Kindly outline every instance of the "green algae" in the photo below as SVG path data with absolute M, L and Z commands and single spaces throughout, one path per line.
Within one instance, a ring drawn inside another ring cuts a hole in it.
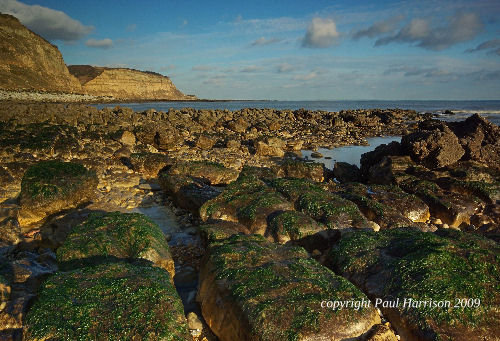
M 368 313 L 368 309 L 357 312 L 350 309 L 336 311 L 321 309 L 320 302 L 326 298 L 334 300 L 366 299 L 363 293 L 345 279 L 338 276 L 309 257 L 304 249 L 297 247 L 281 246 L 266 241 L 263 237 L 255 235 L 246 236 L 234 235 L 226 239 L 211 243 L 209 250 L 210 258 L 213 263 L 217 280 L 224 282 L 231 296 L 241 308 L 249 320 L 253 335 L 260 339 L 271 340 L 299 340 L 301 335 L 308 335 L 319 331 L 321 327 L 332 326 L 339 321 L 350 323 Z
M 409 319 L 425 330 L 433 325 L 452 325 L 459 324 L 471 327 L 476 327 L 489 321 L 489 314 L 500 301 L 500 248 L 495 244 L 480 237 L 455 231 L 441 231 L 437 234 L 420 232 L 412 229 L 396 229 L 377 232 L 361 231 L 344 236 L 338 245 L 333 248 L 330 255 L 336 269 L 350 278 L 362 278 L 381 266 L 389 272 L 390 281 L 384 284 L 383 294 L 395 297 L 437 301 L 450 300 L 453 306 L 456 299 L 464 298 L 481 299 L 481 304 L 478 308 L 460 309 L 407 308 L 402 311 Z
M 114 212 L 104 214 L 92 213 L 84 223 L 74 227 L 64 243 L 57 251 L 57 258 L 66 268 L 85 265 L 96 260 L 100 261 L 107 258 L 123 258 L 132 259 L 141 258 L 155 262 L 159 256 L 166 259 L 170 258 L 168 245 L 160 228 L 150 218 L 138 213 L 127 213 Z
M 69 162 L 63 162 L 55 160 L 43 161 L 29 167 L 24 174 L 21 184 L 21 196 L 29 199 L 33 201 L 40 199 L 44 200 L 63 197 L 79 189 L 79 187 L 89 180 L 97 180 L 95 172 L 87 170 L 83 165 Z
M 24 340 L 50 339 L 63 340 L 86 340 L 90 339 L 109 340 L 135 340 L 139 339 L 150 340 L 190 340 L 183 312 L 183 306 L 168 273 L 162 269 L 125 263 L 112 263 L 91 267 L 87 267 L 68 272 L 59 272 L 52 276 L 44 283 L 39 296 L 26 316 Z

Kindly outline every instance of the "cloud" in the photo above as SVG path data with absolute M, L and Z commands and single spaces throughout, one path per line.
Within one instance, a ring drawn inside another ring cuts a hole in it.
M 202 72 L 213 71 L 215 68 L 213 66 L 205 65 L 197 65 L 192 67 L 192 71 L 204 71 Z
M 250 65 L 250 66 L 245 67 L 240 70 L 240 72 L 249 73 L 251 73 L 255 72 L 262 71 L 263 68 L 259 66 L 254 65 Z
M 431 27 L 431 22 L 427 19 L 418 18 L 411 20 L 411 22 L 399 30 L 395 35 L 381 38 L 375 42 L 375 46 L 380 46 L 395 42 L 415 44 L 417 46 L 430 50 L 438 51 L 443 50 L 453 45 L 473 39 L 477 34 L 481 32 L 483 28 L 483 24 L 479 16 L 473 13 L 458 12 L 452 17 L 451 17 L 446 25 L 439 27 Z
M 60 40 L 68 42 L 72 42 L 80 39 L 89 34 L 94 28 L 91 26 L 87 26 L 76 20 L 71 18 L 64 12 L 37 5 L 27 5 L 15 0 L 0 0 L 0 12 L 13 15 L 19 19 L 21 23 L 36 33 L 48 40 Z
M 324 48 L 332 46 L 335 42 L 339 35 L 337 31 L 335 22 L 331 19 L 326 18 L 324 19 L 317 17 L 313 18 L 302 41 L 302 47 L 319 48 Z
M 405 18 L 401 15 L 374 23 L 373 25 L 365 29 L 360 30 L 356 31 L 353 35 L 353 39 L 359 39 L 363 37 L 373 38 L 380 35 L 393 32 L 397 27 L 398 24 Z
M 256 40 L 251 43 L 252 46 L 259 46 L 268 45 L 281 42 L 283 40 L 278 38 L 273 38 L 267 39 L 263 37 L 260 38 Z
M 113 46 L 113 42 L 111 39 L 107 38 L 101 40 L 91 39 L 87 40 L 85 44 L 86 46 L 94 48 L 98 48 L 107 49 L 112 47 Z
M 277 65 L 277 71 L 280 73 L 284 73 L 289 72 L 294 70 L 294 67 L 291 65 L 287 63 L 284 63 Z
M 134 32 L 137 28 L 137 24 L 129 24 L 128 26 L 127 24 L 126 31 L 130 32 Z
M 495 54 L 500 55 L 500 39 L 491 39 L 493 40 L 486 41 L 480 44 L 475 48 L 471 49 L 467 49 L 465 52 L 471 53 L 485 50 L 489 50 L 488 53 L 492 53 Z
M 434 67 L 422 67 L 408 66 L 398 66 L 388 69 L 383 74 L 386 75 L 397 73 L 402 73 L 406 77 L 411 77 L 422 76 L 426 78 L 440 77 L 447 76 L 451 75 L 451 72 Z
M 319 73 L 316 71 L 314 71 L 307 74 L 294 76 L 293 79 L 294 80 L 306 81 L 311 80 L 318 77 Z

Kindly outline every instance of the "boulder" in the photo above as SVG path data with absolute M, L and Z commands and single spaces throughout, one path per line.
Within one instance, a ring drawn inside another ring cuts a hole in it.
M 121 259 L 144 259 L 168 271 L 173 279 L 175 272 L 175 266 L 165 238 L 159 227 L 147 217 L 138 213 L 127 213 L 113 212 L 105 214 L 91 214 L 84 223 L 72 229 L 63 245 L 57 249 L 57 259 L 65 269 L 83 266 L 108 260 Z
M 345 162 L 335 162 L 333 170 L 333 174 L 336 179 L 341 182 L 356 182 L 361 180 L 361 175 L 359 167 Z
M 265 234 L 267 229 L 268 218 L 273 213 L 278 211 L 292 209 L 293 205 L 280 194 L 267 186 L 260 180 L 253 176 L 243 177 L 232 183 L 217 197 L 205 203 L 200 210 L 200 215 L 203 221 L 210 219 L 217 219 L 235 222 L 245 225 L 251 233 Z
M 183 175 L 197 178 L 206 179 L 211 185 L 228 184 L 237 179 L 239 172 L 233 169 L 226 168 L 221 164 L 215 162 L 205 161 L 188 161 L 184 162 L 179 162 L 175 164 L 167 171 L 170 176 L 179 175 Z
M 417 162 L 422 164 L 429 169 L 441 168 L 452 164 L 460 160 L 465 153 L 456 135 L 444 124 L 432 130 L 422 130 L 403 136 L 401 144 L 403 149 Z
M 465 121 L 449 123 L 449 126 L 458 138 L 460 144 L 465 151 L 464 159 L 480 161 L 484 162 L 493 167 L 499 167 L 500 161 L 500 129 L 497 125 L 493 124 L 484 118 L 477 114 L 474 114 L 465 120 Z
M 136 142 L 136 138 L 134 134 L 132 132 L 128 131 L 123 131 L 118 141 L 127 146 L 134 146 Z
M 345 234 L 337 245 L 331 249 L 329 259 L 330 265 L 335 271 L 348 279 L 369 296 L 376 304 L 377 298 L 382 301 L 377 306 L 388 320 L 403 340 L 493 340 L 500 332 L 499 326 L 500 312 L 496 308 L 500 303 L 500 292 L 495 289 L 498 285 L 500 249 L 497 243 L 474 235 L 451 230 L 441 230 L 435 233 L 422 232 L 410 229 L 394 229 L 377 232 L 357 231 Z M 456 307 L 458 301 L 465 305 Z
M 256 150 L 256 156 L 271 156 L 284 157 L 284 150 L 286 147 L 286 142 L 278 138 L 266 138 L 263 140 L 259 140 L 254 142 L 254 146 Z
M 335 229 L 356 228 L 370 228 L 370 224 L 354 202 L 345 199 L 338 195 L 326 192 L 321 192 L 312 191 L 301 194 L 296 204 L 297 209 L 310 216 L 314 219 L 324 224 L 329 228 Z
M 156 153 L 142 152 L 140 153 L 132 153 L 130 156 L 130 162 L 134 171 L 142 174 L 144 178 L 149 179 L 158 177 L 159 172 L 165 167 L 173 164 L 173 160 L 164 154 Z
M 196 142 L 196 147 L 197 147 L 203 150 L 210 150 L 214 146 L 217 141 L 217 138 L 211 136 L 203 135 L 203 134 L 199 136 Z
M 297 241 L 311 235 L 313 235 L 326 229 L 326 226 L 319 223 L 310 217 L 300 212 L 294 211 L 283 211 L 276 214 L 270 218 L 269 227 L 265 235 L 268 240 L 282 244 L 283 244 L 289 241 Z
M 23 226 L 40 221 L 46 217 L 57 212 L 75 207 L 94 198 L 98 180 L 95 172 L 87 170 L 83 165 L 69 162 L 51 161 L 42 161 L 28 168 L 23 177 L 21 185 L 21 192 L 19 198 L 21 208 L 19 216 L 19 223 Z
M 330 299 L 368 301 L 364 294 L 343 278 L 336 275 L 309 257 L 305 250 L 298 247 L 282 246 L 267 241 L 261 236 L 242 236 L 234 235 L 229 238 L 210 244 L 200 272 L 200 287 L 197 298 L 200 303 L 203 316 L 208 325 L 221 341 L 244 340 L 339 340 L 358 337 L 380 321 L 380 317 L 372 306 L 350 309 L 334 310 L 321 307 L 320 301 Z
M 23 336 L 23 340 L 65 339 L 69 340 L 86 339 L 96 339 L 187 340 L 191 340 L 184 315 L 182 303 L 168 273 L 163 269 L 142 265 L 120 262 L 101 264 L 97 266 L 80 268 L 72 271 L 57 273 L 45 282 L 38 298 L 26 316 L 25 326 Z
M 307 178 L 321 183 L 324 179 L 325 166 L 321 163 L 309 162 L 300 161 L 300 160 L 285 159 L 281 164 L 278 171 L 278 176 L 282 177 L 299 178 Z
M 177 206 L 190 211 L 197 216 L 201 207 L 204 203 L 220 195 L 221 189 L 209 185 L 206 180 L 182 175 L 170 175 L 167 173 L 161 173 L 159 180 L 161 188 L 173 198 L 175 203 Z
M 454 227 L 459 227 L 462 223 L 469 224 L 471 216 L 477 212 L 481 205 L 480 200 L 476 197 L 465 196 L 455 193 L 442 190 L 436 183 L 430 181 L 413 178 L 409 178 L 400 184 L 401 188 L 407 192 L 415 195 L 424 201 L 428 205 L 432 217 L 439 218 L 442 222 Z

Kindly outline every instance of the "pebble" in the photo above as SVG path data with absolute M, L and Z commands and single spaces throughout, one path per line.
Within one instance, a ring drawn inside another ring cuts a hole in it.
M 445 229 L 448 229 L 449 227 L 449 225 L 445 223 L 444 224 L 443 223 L 441 227 Z

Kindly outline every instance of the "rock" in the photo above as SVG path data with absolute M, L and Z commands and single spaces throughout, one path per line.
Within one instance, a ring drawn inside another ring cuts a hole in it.
M 295 203 L 297 200 L 303 193 L 310 192 L 324 193 L 325 192 L 320 184 L 306 178 L 279 178 L 273 180 L 269 182 L 269 185 L 282 194 L 289 200 Z
M 199 136 L 196 143 L 196 147 L 197 147 L 203 150 L 210 150 L 214 146 L 217 141 L 217 139 L 213 137 L 205 135 L 203 135 L 203 134 Z
M 20 243 L 24 239 L 21 233 L 21 229 L 17 220 L 13 218 L 7 218 L 0 222 L 0 249 Z
M 297 209 L 310 216 L 314 219 L 324 224 L 329 228 L 336 229 L 341 229 L 354 227 L 357 228 L 368 228 L 369 224 L 365 216 L 361 213 L 356 204 L 335 194 L 324 192 L 310 191 L 302 194 L 301 195 L 296 203 Z
M 161 186 L 159 184 L 155 183 L 142 183 L 140 184 L 139 184 L 138 188 L 145 191 L 159 191 L 161 190 Z
M 343 190 L 339 193 L 342 197 L 355 203 L 366 218 L 374 222 L 378 225 L 372 225 L 374 230 L 382 228 L 390 228 L 409 227 L 414 225 L 410 219 L 403 215 L 389 203 L 389 205 L 381 201 L 373 200 L 377 197 L 372 197 L 372 193 L 374 193 L 371 189 L 364 185 L 359 183 L 350 183 L 343 186 Z
M 239 223 L 221 220 L 211 220 L 210 223 L 201 225 L 199 226 L 200 232 L 201 237 L 204 244 L 207 245 L 210 243 L 222 240 L 227 238 L 235 234 L 251 234 L 247 227 Z
M 323 157 L 323 154 L 322 154 L 318 152 L 312 152 L 311 155 L 312 158 L 314 158 L 318 159 Z
M 268 138 L 254 142 L 254 146 L 256 150 L 256 156 L 271 156 L 284 157 L 284 148 L 286 148 L 286 143 L 282 140 L 278 138 Z
M 243 133 L 248 129 L 249 125 L 247 121 L 240 117 L 241 118 L 239 118 L 228 123 L 228 125 L 229 129 L 230 129 L 237 133 Z
M 156 178 L 161 170 L 167 166 L 173 164 L 173 160 L 164 154 L 156 153 L 143 152 L 141 153 L 134 153 L 130 155 L 130 162 L 134 171 L 142 174 L 146 179 Z
M 23 336 L 23 340 L 37 340 L 50 338 L 59 339 L 91 339 L 97 336 L 104 339 L 152 339 L 191 340 L 184 315 L 181 301 L 167 272 L 159 268 L 118 262 L 91 267 L 86 267 L 67 272 L 60 272 L 48 279 L 42 289 L 39 297 L 27 315 Z
M 400 185 L 402 189 L 417 196 L 425 202 L 429 207 L 430 212 L 432 216 L 438 218 L 444 223 L 448 224 L 453 227 L 458 227 L 463 223 L 470 223 L 470 217 L 476 213 L 480 206 L 480 201 L 476 198 L 465 197 L 455 193 L 443 191 L 438 185 L 432 182 L 413 178 L 409 178 Z
M 368 197 L 386 206 L 391 208 L 408 219 L 413 222 L 425 222 L 429 219 L 430 215 L 429 207 L 419 198 L 415 195 L 409 194 L 405 192 L 400 188 L 396 186 L 370 185 L 366 193 Z
M 134 134 L 132 132 L 128 131 L 123 131 L 118 141 L 127 146 L 134 146 L 136 142 L 136 138 Z
M 291 240 L 296 241 L 319 232 L 326 229 L 326 226 L 320 224 L 310 217 L 300 212 L 292 211 L 284 211 L 278 213 L 270 218 L 269 227 L 265 234 L 268 240 L 282 244 L 283 244 Z
M 200 272 L 200 288 L 197 299 L 200 303 L 203 316 L 208 325 L 221 341 L 232 340 L 283 340 L 287 338 L 297 340 L 336 340 L 358 337 L 380 321 L 378 314 L 372 306 L 362 308 L 358 310 L 346 309 L 335 311 L 321 307 L 318 303 L 326 297 L 348 297 L 355 300 L 367 300 L 363 293 L 341 277 L 336 275 L 309 257 L 303 248 L 281 246 L 267 241 L 261 236 L 235 236 L 210 244 Z M 294 309 L 282 308 L 293 301 Z
M 300 160 L 285 159 L 281 164 L 278 173 L 279 177 L 303 178 L 307 178 L 321 183 L 324 179 L 324 175 L 325 169 L 322 163 L 307 162 L 299 161 Z
M 210 219 L 216 219 L 237 222 L 247 227 L 251 233 L 257 233 L 263 235 L 266 233 L 268 217 L 274 212 L 293 208 L 292 204 L 286 200 L 283 196 L 265 185 L 262 181 L 253 176 L 248 176 L 241 178 L 227 186 L 225 190 L 217 197 L 205 203 L 200 210 L 200 216 L 204 222 Z
M 173 197 L 175 204 L 182 208 L 189 210 L 194 214 L 198 215 L 199 211 L 203 204 L 219 195 L 222 190 L 209 185 L 202 179 L 181 175 L 170 175 L 166 173 L 162 173 L 159 179 L 160 185 L 164 191 Z
M 422 164 L 429 169 L 441 168 L 452 164 L 460 160 L 465 153 L 457 137 L 445 124 L 436 129 L 428 131 L 423 130 L 403 136 L 401 144 L 403 149 L 417 162 Z
M 27 169 L 23 177 L 21 187 L 21 191 L 19 199 L 21 208 L 19 216 L 19 223 L 23 226 L 42 220 L 47 216 L 63 210 L 69 209 L 94 198 L 98 182 L 95 172 L 87 170 L 84 166 L 74 163 L 55 161 L 43 161 L 34 165 Z
M 370 331 L 366 339 L 366 341 L 395 341 L 399 340 L 392 330 L 388 326 L 380 324 L 375 326 Z
M 449 123 L 449 126 L 458 138 L 460 144 L 465 151 L 464 159 L 480 161 L 487 163 L 490 167 L 498 167 L 500 163 L 500 129 L 497 125 L 493 124 L 477 114 L 474 114 L 464 121 Z
M 403 340 L 425 340 L 448 339 L 452 340 L 487 339 L 499 334 L 499 325 L 495 322 L 500 319 L 500 311 L 489 308 L 497 305 L 500 300 L 500 292 L 491 289 L 498 283 L 498 272 L 500 249 L 495 242 L 469 234 L 451 230 L 441 230 L 435 233 L 420 232 L 410 229 L 395 229 L 376 232 L 357 231 L 344 235 L 338 244 L 332 248 L 329 259 L 333 268 L 348 279 L 369 296 L 391 301 L 401 299 L 398 307 L 378 305 L 385 317 L 389 320 Z M 476 304 L 474 308 L 459 308 L 433 307 L 433 303 L 428 303 L 427 307 L 410 305 L 409 300 L 416 304 L 420 301 L 432 302 L 454 306 L 459 297 L 480 299 L 480 304 Z M 473 315 L 468 309 L 474 309 Z M 406 298 L 407 306 L 403 306 Z
M 407 178 L 407 171 L 416 167 L 417 165 L 413 162 L 409 156 L 384 156 L 379 162 L 371 166 L 368 171 L 366 177 L 369 183 L 383 185 L 388 185 L 397 184 Z
M 192 336 L 197 337 L 201 335 L 203 329 L 203 325 L 196 313 L 192 312 L 188 313 L 187 318 L 188 327 Z
M 94 264 L 109 259 L 144 259 L 168 271 L 173 279 L 175 272 L 175 266 L 166 241 L 160 228 L 151 220 L 142 214 L 113 212 L 105 214 L 91 214 L 85 222 L 72 230 L 63 244 L 57 251 L 57 258 L 63 268 L 68 269 Z
M 370 168 L 375 165 L 382 161 L 383 158 L 387 156 L 398 156 L 402 155 L 401 144 L 395 141 L 388 144 L 383 144 L 377 147 L 373 151 L 362 154 L 360 160 L 361 168 L 361 172 L 365 175 L 367 175 Z
M 241 146 L 241 142 L 238 140 L 231 140 L 233 139 L 226 141 L 226 147 L 229 149 L 239 149 Z
M 334 177 L 341 182 L 356 182 L 360 181 L 361 177 L 360 168 L 355 165 L 350 164 L 345 162 L 335 162 L 333 170 Z
M 239 172 L 233 169 L 226 168 L 222 165 L 216 162 L 202 161 L 188 161 L 186 162 L 178 162 L 169 169 L 168 173 L 170 176 L 181 175 L 204 179 L 208 180 L 211 185 L 228 184 L 237 179 Z

